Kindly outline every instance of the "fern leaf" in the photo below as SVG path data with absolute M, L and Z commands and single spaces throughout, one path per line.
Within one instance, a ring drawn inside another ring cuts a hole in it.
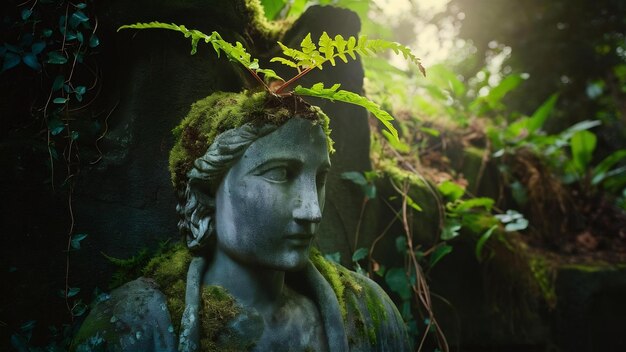
M 352 36 L 348 38 L 347 45 L 347 51 L 348 55 L 350 55 L 353 60 L 356 60 L 356 57 L 354 52 L 356 44 L 356 40 L 354 36 Z
M 299 69 L 299 67 L 296 62 L 290 60 L 282 57 L 274 57 L 269 61 L 272 62 L 278 62 L 284 65 L 298 69 Z
M 149 23 L 139 23 L 128 25 L 124 25 L 118 28 L 118 31 L 122 29 L 166 29 L 181 32 L 186 38 L 190 38 L 192 47 L 191 52 L 192 55 L 197 52 L 197 45 L 200 40 L 203 40 L 207 43 L 211 43 L 219 58 L 222 51 L 226 54 L 229 60 L 237 62 L 247 68 L 258 67 L 258 62 L 256 59 L 252 60 L 250 55 L 239 41 L 235 45 L 223 40 L 217 32 L 213 32 L 210 36 L 198 30 L 190 30 L 182 25 L 170 24 L 158 22 L 151 22 Z
M 325 59 L 329 61 L 330 61 L 331 65 L 335 66 L 334 56 L 333 56 L 335 48 L 333 40 L 329 37 L 327 33 L 324 31 L 320 37 L 318 45 L 319 45 L 319 49 L 320 53 L 324 54 Z
M 301 43 L 302 52 L 306 54 L 311 54 L 312 52 L 317 50 L 317 49 L 316 45 L 312 42 L 310 33 L 308 33 Z
M 257 73 L 261 73 L 263 74 L 266 81 L 270 79 L 276 79 L 284 82 L 284 79 L 277 75 L 274 70 L 268 69 L 259 69 L 261 68 L 257 69 L 256 70 Z
M 303 52 L 296 49 L 290 48 L 286 46 L 279 41 L 277 42 L 281 48 L 284 55 L 292 59 L 297 62 L 299 61 L 308 59 L 309 55 L 308 55 Z
M 345 63 L 347 63 L 346 50 L 347 43 L 342 36 L 338 34 L 339 35 L 336 35 L 334 40 L 334 44 L 337 49 L 337 56 Z
M 335 100 L 360 106 L 365 108 L 377 118 L 387 129 L 392 136 L 397 140 L 399 140 L 397 131 L 390 121 L 394 120 L 392 116 L 381 108 L 379 105 L 360 95 L 355 93 L 343 90 L 339 90 L 340 85 L 336 84 L 329 88 L 324 88 L 323 83 L 318 83 L 309 88 L 303 88 L 302 86 L 298 86 L 294 89 L 294 93 L 299 95 L 323 98 L 333 101 Z

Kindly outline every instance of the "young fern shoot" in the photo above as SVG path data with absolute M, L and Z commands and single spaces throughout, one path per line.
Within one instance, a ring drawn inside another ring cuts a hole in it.
M 277 43 L 282 50 L 283 56 L 271 58 L 270 62 L 276 62 L 294 68 L 298 73 L 286 80 L 277 75 L 273 70 L 260 68 L 258 59 L 252 57 L 238 40 L 234 45 L 222 39 L 218 32 L 213 31 L 210 36 L 198 30 L 188 29 L 182 25 L 170 24 L 158 22 L 140 23 L 122 26 L 117 30 L 126 29 L 166 29 L 180 32 L 187 38 L 191 39 L 191 55 L 197 53 L 197 45 L 201 40 L 213 47 L 218 57 L 223 52 L 231 62 L 235 62 L 245 67 L 252 75 L 270 94 L 281 95 L 289 95 L 293 94 L 335 100 L 360 106 L 366 109 L 383 124 L 394 138 L 398 140 L 398 133 L 390 121 L 394 120 L 390 114 L 381 109 L 379 105 L 356 93 L 343 90 L 339 90 L 340 85 L 336 84 L 326 89 L 322 83 L 317 83 L 308 89 L 299 85 L 292 91 L 285 92 L 289 86 L 317 67 L 320 71 L 328 61 L 334 67 L 337 59 L 347 63 L 349 59 L 356 60 L 356 55 L 364 56 L 371 56 L 386 50 L 391 50 L 417 66 L 421 73 L 425 76 L 425 70 L 420 61 L 409 48 L 396 42 L 392 42 L 379 39 L 370 40 L 365 36 L 344 38 L 340 35 L 336 35 L 333 40 L 325 31 L 320 37 L 317 46 L 312 40 L 309 32 L 300 44 L 300 50 L 288 47 L 279 41 Z M 278 84 L 269 86 L 264 82 L 273 80 L 283 82 Z M 258 74 L 263 74 L 264 81 Z

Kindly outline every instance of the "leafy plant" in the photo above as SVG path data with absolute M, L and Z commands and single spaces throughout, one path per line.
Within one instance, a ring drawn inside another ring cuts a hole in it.
M 298 86 L 292 91 L 286 92 L 288 87 L 310 72 L 315 69 L 323 69 L 324 64 L 329 63 L 334 67 L 337 59 L 347 63 L 349 58 L 355 60 L 357 54 L 363 56 L 370 56 L 382 51 L 390 50 L 416 65 L 424 75 L 425 71 L 418 58 L 413 54 L 409 48 L 398 43 L 377 39 L 371 40 L 364 36 L 358 38 L 351 36 L 345 40 L 340 34 L 332 38 L 324 31 L 320 37 L 317 45 L 312 41 L 310 33 L 300 43 L 300 49 L 290 48 L 281 43 L 277 42 L 282 50 L 283 56 L 271 58 L 270 62 L 277 62 L 292 68 L 296 70 L 296 75 L 286 80 L 278 76 L 273 70 L 260 68 L 258 59 L 252 58 L 240 42 L 233 44 L 223 40 L 221 36 L 215 31 L 208 35 L 196 30 L 188 30 L 185 26 L 158 22 L 140 23 L 122 26 L 117 30 L 126 29 L 166 29 L 179 32 L 191 40 L 191 55 L 196 53 L 198 44 L 201 40 L 212 45 L 218 57 L 223 53 L 232 61 L 237 63 L 244 67 L 269 93 L 279 95 L 289 95 L 293 94 L 323 98 L 333 101 L 335 100 L 360 106 L 372 113 L 397 140 L 399 134 L 390 122 L 393 118 L 377 104 L 359 94 L 339 89 L 340 85 L 336 84 L 329 88 L 324 88 L 323 84 L 317 83 L 309 88 Z M 279 82 L 276 84 L 267 84 L 271 81 Z

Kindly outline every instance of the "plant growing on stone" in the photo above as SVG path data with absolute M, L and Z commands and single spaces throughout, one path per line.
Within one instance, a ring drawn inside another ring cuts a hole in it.
M 274 70 L 261 68 L 258 59 L 252 58 L 240 42 L 232 44 L 222 39 L 219 33 L 214 31 L 209 35 L 193 29 L 188 29 L 182 25 L 170 24 L 158 22 L 149 22 L 122 26 L 117 30 L 126 29 L 166 29 L 180 32 L 186 37 L 191 39 L 191 55 L 195 54 L 200 41 L 211 44 L 218 56 L 223 52 L 230 61 L 240 64 L 251 74 L 268 93 L 280 96 L 298 95 L 315 97 L 357 105 L 365 108 L 379 120 L 397 141 L 398 133 L 391 123 L 393 117 L 374 102 L 356 93 L 340 89 L 340 83 L 327 88 L 323 83 L 317 83 L 308 88 L 298 85 L 292 90 L 287 89 L 304 76 L 315 69 L 322 69 L 325 64 L 329 63 L 334 67 L 338 59 L 346 63 L 349 59 L 356 60 L 357 54 L 363 56 L 370 56 L 385 50 L 391 50 L 396 54 L 400 54 L 418 67 L 421 72 L 425 74 L 424 68 L 421 64 L 420 59 L 415 56 L 408 47 L 395 42 L 377 39 L 371 40 L 365 36 L 345 38 L 339 34 L 332 38 L 325 32 L 320 36 L 317 46 L 313 41 L 309 32 L 300 44 L 300 49 L 290 48 L 277 41 L 284 56 L 274 57 L 269 62 L 277 62 L 295 69 L 296 73 L 292 78 L 284 79 L 276 74 Z

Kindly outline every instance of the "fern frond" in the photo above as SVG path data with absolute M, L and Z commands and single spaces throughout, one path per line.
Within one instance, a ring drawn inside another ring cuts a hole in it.
M 295 68 L 299 71 L 300 71 L 300 69 L 297 63 L 293 61 L 286 58 L 280 57 L 275 57 L 271 59 L 270 62 L 279 62 L 283 64 L 284 65 Z
M 356 60 L 356 54 L 363 56 L 371 56 L 385 50 L 391 50 L 397 55 L 401 55 L 407 60 L 416 65 L 421 72 L 425 75 L 425 70 L 421 63 L 419 58 L 414 55 L 409 48 L 399 43 L 378 39 L 371 40 L 364 36 L 357 38 L 351 36 L 346 40 L 342 35 L 336 35 L 333 40 L 326 32 L 323 32 L 318 41 L 318 46 L 312 41 L 310 33 L 300 42 L 301 50 L 288 47 L 279 41 L 278 43 L 285 57 L 275 57 L 270 60 L 272 62 L 279 62 L 283 64 L 298 69 L 298 80 L 302 73 L 306 74 L 313 68 L 323 69 L 323 65 L 328 61 L 334 67 L 336 57 L 345 63 L 348 63 L 348 55 L 351 59 Z M 291 79 L 276 91 L 281 92 L 290 84 L 295 80 Z
M 392 136 L 397 140 L 399 140 L 397 131 L 391 123 L 394 119 L 391 115 L 382 109 L 381 109 L 379 105 L 360 95 L 346 90 L 339 90 L 340 85 L 336 84 L 329 88 L 324 88 L 323 83 L 318 83 L 309 88 L 305 88 L 299 85 L 294 89 L 294 93 L 298 95 L 309 96 L 327 99 L 333 101 L 339 101 L 356 105 L 363 107 L 375 116 L 387 129 Z
M 234 45 L 222 39 L 218 32 L 213 31 L 211 36 L 197 30 L 188 30 L 185 26 L 181 25 L 162 23 L 157 21 L 148 23 L 139 23 L 128 25 L 124 25 L 118 28 L 118 31 L 124 29 L 166 29 L 180 32 L 187 38 L 191 38 L 191 55 L 197 53 L 197 45 L 200 40 L 211 44 L 219 58 L 222 51 L 224 52 L 229 60 L 240 64 L 254 73 L 259 72 L 265 74 L 267 78 L 277 78 L 283 80 L 276 75 L 274 71 L 259 68 L 258 60 L 252 58 L 241 43 L 237 41 Z

